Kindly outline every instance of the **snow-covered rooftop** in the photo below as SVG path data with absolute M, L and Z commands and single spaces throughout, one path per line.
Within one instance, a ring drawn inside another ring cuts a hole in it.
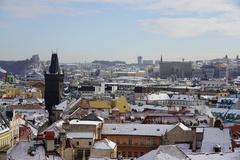
M 116 147 L 116 143 L 113 142 L 105 138 L 105 139 L 95 142 L 94 146 L 92 147 L 95 149 L 110 150 L 114 149 Z
M 43 132 L 48 131 L 53 131 L 56 138 L 57 137 L 58 137 L 60 132 L 63 130 L 62 126 L 64 122 L 63 120 L 61 120 L 54 122 L 54 123 L 44 130 Z
M 133 109 L 137 111 L 137 112 L 141 112 L 145 110 L 145 109 L 158 110 L 165 112 L 166 112 L 170 109 L 167 107 L 158 106 L 152 105 L 141 105 L 143 106 L 135 105 L 130 105 L 131 109 Z
M 102 123 L 103 122 L 97 121 L 82 121 L 78 119 L 74 119 L 70 121 L 69 124 L 82 125 L 98 125 Z
M 146 96 L 147 100 L 152 101 L 169 100 L 171 98 L 167 95 L 169 94 L 164 93 L 154 94 L 156 93 L 148 95 L 147 94 L 147 98 Z
M 34 146 L 34 142 L 32 141 L 21 141 L 19 142 L 7 151 L 7 155 L 9 159 L 10 160 L 46 160 L 62 160 L 62 158 L 58 156 L 50 155 L 52 156 L 48 155 L 48 156 L 46 155 L 44 147 L 41 145 L 36 147 L 36 150 L 35 155 L 29 155 L 28 152 L 28 148 L 29 150 L 30 146 Z
M 176 146 L 174 145 L 160 145 L 158 149 L 150 151 L 150 152 L 146 154 L 141 157 L 140 157 L 136 160 L 190 160 L 189 157 Z
M 179 123 L 176 125 L 179 126 L 182 130 L 187 131 L 191 130 L 191 129 L 184 125 L 185 124 Z
M 231 152 L 231 141 L 230 130 L 227 128 L 223 129 L 215 128 L 204 128 L 204 134 L 202 142 L 201 152 L 206 153 L 212 153 L 214 152 L 214 148 L 216 145 L 220 145 L 221 147 L 221 151 L 224 152 Z
M 7 73 L 7 71 L 0 67 L 0 72 L 3 73 Z
M 239 160 L 240 158 L 240 152 L 234 152 L 230 153 L 224 153 L 208 154 L 202 154 L 192 155 L 188 155 L 191 160 Z
M 93 132 L 67 132 L 66 137 L 72 139 L 93 139 L 95 137 L 95 133 Z
M 58 110 L 65 111 L 67 109 L 68 103 L 67 105 L 67 100 L 66 100 L 61 103 L 55 106 L 55 109 Z
M 173 95 L 171 98 L 171 100 L 175 100 L 188 101 L 194 101 L 194 97 L 189 95 Z
M 217 99 L 217 96 L 205 95 L 201 95 L 201 98 L 207 100 L 212 100 Z
M 224 116 L 225 113 L 229 114 L 233 114 L 240 115 L 240 110 L 236 109 L 232 109 L 222 108 L 210 108 L 211 112 L 214 113 L 222 113 Z
M 135 124 L 131 123 L 131 124 L 126 123 L 124 124 L 103 124 L 102 134 L 109 135 L 138 135 L 155 136 L 160 136 L 165 134 L 165 132 L 170 130 L 174 128 L 176 126 L 174 125 L 153 124 Z
M 45 109 L 26 109 L 23 108 L 19 109 L 14 109 L 14 116 L 17 115 L 19 115 L 26 120 L 34 121 L 34 124 L 33 125 L 38 128 L 39 127 L 46 123 L 48 120 L 48 114 Z

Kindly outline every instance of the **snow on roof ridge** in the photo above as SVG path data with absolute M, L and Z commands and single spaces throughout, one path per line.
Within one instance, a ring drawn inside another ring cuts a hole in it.
M 55 106 L 56 109 L 64 111 L 67 109 L 68 105 L 67 101 L 68 102 L 66 99 L 65 101 L 64 101 L 59 104 Z
M 3 73 L 7 73 L 6 69 L 5 71 L 1 66 L 0 68 L 0 72 Z
M 164 93 L 160 93 L 156 94 L 158 93 L 155 93 L 147 95 L 147 100 L 168 100 L 171 98 L 167 95 L 169 94 Z
M 189 130 L 191 129 L 183 124 L 184 123 L 179 122 L 179 124 L 178 122 L 176 126 L 180 126 L 179 127 L 184 130 Z
M 104 140 L 97 141 L 94 145 L 93 148 L 98 149 L 114 149 L 116 147 L 116 143 L 115 143 L 112 141 L 106 138 L 102 139 Z
M 102 134 L 121 134 L 128 135 L 126 134 L 135 135 L 144 135 L 159 136 L 165 134 L 166 132 L 167 131 L 172 129 L 175 128 L 175 125 L 157 124 L 136 124 L 131 123 L 115 124 L 110 124 L 106 123 L 102 125 L 104 126 L 103 127 Z M 148 129 L 145 128 L 147 127 Z

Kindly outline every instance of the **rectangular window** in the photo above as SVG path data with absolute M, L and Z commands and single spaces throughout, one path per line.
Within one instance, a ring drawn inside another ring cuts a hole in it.
M 77 158 L 80 159 L 84 158 L 83 157 L 83 150 L 78 150 L 77 154 Z
M 142 139 L 141 137 L 140 142 L 141 145 L 145 145 L 145 142 L 143 137 Z
M 128 143 L 130 145 L 132 145 L 132 140 L 133 139 L 129 138 Z

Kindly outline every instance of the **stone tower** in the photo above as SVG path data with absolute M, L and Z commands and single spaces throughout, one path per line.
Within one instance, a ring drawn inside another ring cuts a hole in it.
M 53 115 L 52 108 L 60 103 L 63 95 L 63 86 L 64 74 L 62 70 L 60 70 L 58 59 L 58 57 L 56 53 L 53 53 L 51 59 L 51 63 L 49 67 L 49 71 L 45 71 L 44 77 L 45 75 L 45 91 L 44 95 L 46 108 L 48 110 L 49 114 L 49 124 L 53 123 Z

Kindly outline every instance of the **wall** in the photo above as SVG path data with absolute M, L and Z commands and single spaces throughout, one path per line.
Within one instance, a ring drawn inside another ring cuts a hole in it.
M 120 113 L 130 112 L 131 110 L 130 105 L 129 107 L 127 99 L 123 96 L 119 97 L 115 102 L 115 107 L 118 108 Z
M 105 150 L 107 149 L 96 149 L 92 148 L 91 151 L 91 157 L 98 158 L 108 157 L 109 158 L 117 158 L 117 147 L 114 148 L 116 149 L 110 150 L 112 149 Z
M 144 154 L 147 153 L 152 150 L 157 148 L 161 143 L 161 137 L 159 136 L 143 136 L 121 135 L 102 135 L 103 138 L 106 138 L 116 143 L 117 143 L 118 148 L 116 149 L 125 157 L 139 157 Z
M 71 144 L 75 146 L 77 148 L 82 148 L 86 149 L 86 148 L 90 149 L 92 146 L 94 142 L 94 140 L 92 139 L 71 139 Z
M 103 100 L 96 100 L 92 101 L 89 101 L 90 108 L 105 109 L 103 108 L 111 109 L 112 107 L 112 102 L 111 101 Z
M 171 76 L 172 75 L 174 75 L 178 77 L 178 78 L 185 77 L 191 77 L 192 73 L 192 63 L 190 62 L 161 62 L 160 64 L 159 62 L 160 68 L 160 78 L 167 78 Z
M 49 151 L 54 151 L 55 147 L 54 140 L 46 140 L 46 150 Z
M 72 148 L 66 148 L 65 150 L 64 148 L 63 155 L 63 159 L 66 160 L 74 160 L 74 152 Z

